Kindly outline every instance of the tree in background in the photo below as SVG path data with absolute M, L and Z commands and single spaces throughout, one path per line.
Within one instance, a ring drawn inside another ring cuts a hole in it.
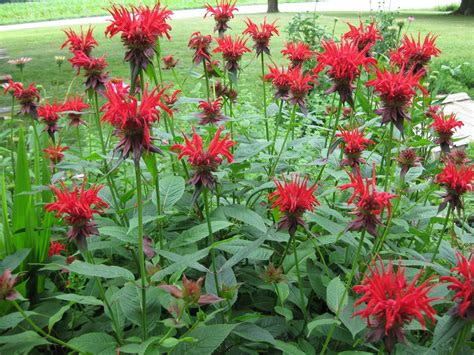
M 474 0 L 462 0 L 461 3 L 460 7 L 455 11 L 454 10 L 454 14 L 465 15 L 474 15 Z M 269 6 L 270 8 L 270 4 L 271 0 L 269 0 Z
M 277 13 L 279 12 L 278 5 L 278 0 L 268 0 L 268 4 L 267 13 Z

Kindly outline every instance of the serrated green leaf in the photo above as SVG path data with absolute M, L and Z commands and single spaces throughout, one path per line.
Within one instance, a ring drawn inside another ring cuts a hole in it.
M 193 227 L 185 231 L 177 238 L 172 242 L 172 247 L 175 248 L 195 243 L 205 238 L 209 235 L 208 226 L 206 222 L 201 224 Z M 211 221 L 211 224 L 213 233 L 217 232 L 226 228 L 232 225 L 233 223 L 226 221 Z
M 307 335 L 310 336 L 314 329 L 315 329 L 320 326 L 336 324 L 340 324 L 341 323 L 337 320 L 332 318 L 325 318 L 321 319 L 317 319 L 312 321 L 308 323 L 307 327 L 308 331 Z
M 95 332 L 84 334 L 72 339 L 67 343 L 87 353 L 105 355 L 116 355 L 116 348 L 118 345 L 115 339 L 110 335 L 106 333 Z
M 188 333 L 187 336 L 196 339 L 196 341 L 192 343 L 180 343 L 173 352 L 175 354 L 197 355 L 208 354 L 212 354 L 228 336 L 235 328 L 239 324 L 216 324 L 214 325 L 205 325 L 197 328 Z
M 99 306 L 103 306 L 103 302 L 95 297 L 75 294 L 69 293 L 71 294 L 66 294 L 56 295 L 55 298 L 62 300 L 81 304 L 86 305 Z
M 55 324 L 61 320 L 64 314 L 65 313 L 69 310 L 72 304 L 73 303 L 70 303 L 62 307 L 54 314 L 49 318 L 48 325 L 48 329 L 49 333 L 50 333 Z
M 238 205 L 231 205 L 223 207 L 226 217 L 236 219 L 250 226 L 252 226 L 266 234 L 267 228 L 262 217 L 258 214 L 252 210 L 244 206 Z
M 342 298 L 345 292 L 345 287 L 339 277 L 335 277 L 330 281 L 326 290 L 326 302 L 329 308 L 335 313 L 336 313 Z M 342 302 L 341 307 L 347 306 L 347 293 Z
M 185 189 L 185 181 L 182 177 L 178 176 L 169 175 L 161 178 L 160 181 L 160 195 L 161 205 L 164 211 L 168 210 L 176 204 L 180 200 L 184 193 Z
M 128 270 L 121 267 L 115 266 L 111 266 L 100 264 L 90 264 L 77 260 L 72 263 L 68 265 L 60 266 L 63 268 L 75 273 L 86 276 L 91 277 L 97 277 L 109 279 L 118 278 L 120 277 L 125 279 L 131 281 L 135 279 L 133 274 Z

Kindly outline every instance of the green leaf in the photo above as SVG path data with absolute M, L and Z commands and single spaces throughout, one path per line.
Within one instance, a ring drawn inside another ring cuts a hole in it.
M 345 287 L 339 277 L 336 277 L 330 281 L 326 290 L 326 302 L 329 308 L 335 313 L 336 313 L 342 298 L 345 292 Z M 347 293 L 342 302 L 341 307 L 345 307 L 347 304 Z
M 128 230 L 124 227 L 118 226 L 106 226 L 104 227 L 99 228 L 99 231 L 100 235 L 103 235 L 111 237 L 126 243 L 136 244 L 138 239 L 128 234 Z
M 276 340 L 275 343 L 275 347 L 283 352 L 283 355 L 306 355 L 305 352 L 301 351 L 295 344 L 289 342 L 285 342 L 280 340 Z
M 71 340 L 67 343 L 85 352 L 93 354 L 108 355 L 116 355 L 116 348 L 118 345 L 115 340 L 112 336 L 106 333 L 96 332 L 89 333 L 85 334 Z
M 238 326 L 234 329 L 233 333 L 245 339 L 256 342 L 265 342 L 274 345 L 275 341 L 274 337 L 267 330 L 256 325 L 252 323 L 243 323 Z
M 321 319 L 317 319 L 312 321 L 308 323 L 307 327 L 308 331 L 308 337 L 310 336 L 314 329 L 315 329 L 320 326 L 327 325 L 331 325 L 335 323 L 337 324 L 337 325 L 341 323 L 337 320 L 332 318 L 325 318 Z
M 103 302 L 95 297 L 91 296 L 80 295 L 74 294 L 70 293 L 72 294 L 66 294 L 56 295 L 55 298 L 66 301 L 68 301 L 85 305 L 99 306 L 103 306 Z
M 264 141 L 260 141 L 258 142 L 249 144 L 245 144 L 243 143 L 238 145 L 234 155 L 234 163 L 238 163 L 243 162 L 248 160 L 252 157 L 258 154 L 263 150 L 268 147 L 271 143 L 272 142 Z
M 187 334 L 187 336 L 196 339 L 196 341 L 192 343 L 180 343 L 173 352 L 173 354 L 199 355 L 206 354 L 212 354 L 221 344 L 235 328 L 239 324 L 216 324 L 214 325 L 205 325 L 197 328 Z
M 257 251 L 260 245 L 263 244 L 266 239 L 267 235 L 266 234 L 262 234 L 258 239 L 252 242 L 245 247 L 242 248 L 237 252 L 228 260 L 224 263 L 223 268 L 231 268 L 239 262 L 244 259 L 248 257 L 250 257 L 253 252 Z
M 264 233 L 266 233 L 267 229 L 263 219 L 260 215 L 248 208 L 244 206 L 240 205 L 231 205 L 223 207 L 226 217 L 234 218 L 246 224 L 254 227 Z
M 162 207 L 165 211 L 170 209 L 175 204 L 180 200 L 184 193 L 185 189 L 185 181 L 182 177 L 178 176 L 169 175 L 161 178 L 160 181 L 160 198 Z
M 61 320 L 64 314 L 65 313 L 69 310 L 72 305 L 72 303 L 70 303 L 62 307 L 54 314 L 49 318 L 48 325 L 48 332 L 50 333 L 55 324 Z
M 6 256 L 0 263 L 0 274 L 1 272 L 2 274 L 5 269 L 9 269 L 13 271 L 19 266 L 28 255 L 30 253 L 31 249 L 27 248 L 16 251 L 14 254 Z
M 439 347 L 444 345 L 457 335 L 468 321 L 464 320 L 460 318 L 451 316 L 446 314 L 439 319 L 434 330 L 433 337 L 433 341 L 430 349 L 435 349 Z
M 141 292 L 137 286 L 133 284 L 126 284 L 120 291 L 118 301 L 123 313 L 127 319 L 137 326 L 141 326 L 142 312 L 142 303 Z M 149 288 L 147 291 L 147 319 L 148 329 L 152 330 L 159 320 L 161 312 L 161 307 L 159 301 L 159 290 L 155 288 Z
M 207 223 L 204 223 L 193 227 L 185 231 L 177 238 L 172 242 L 172 247 L 175 248 L 195 243 L 207 237 L 209 234 Z M 211 224 L 213 233 L 217 232 L 230 226 L 234 224 L 227 221 L 211 221 Z
M 49 342 L 36 333 L 32 331 L 28 331 L 20 333 L 14 335 L 0 336 L 0 344 L 6 344 L 0 348 L 0 353 L 5 354 L 26 354 L 30 353 L 31 349 L 36 346 L 49 344 Z
M 12 328 L 16 326 L 23 321 L 24 321 L 24 317 L 19 312 L 15 312 L 4 316 L 0 318 L 0 330 L 4 330 Z M 38 315 L 38 313 L 30 311 L 25 311 L 25 314 L 29 317 L 33 316 L 34 315 Z
M 63 268 L 75 273 L 89 277 L 99 277 L 109 279 L 118 278 L 120 277 L 125 279 L 131 281 L 135 279 L 133 274 L 128 270 L 121 267 L 115 266 L 111 266 L 100 264 L 90 264 L 77 260 L 72 263 L 73 264 L 61 266 Z
M 339 318 L 346 327 L 351 333 L 355 340 L 356 335 L 366 328 L 366 322 L 359 317 L 354 317 L 354 308 L 355 300 L 349 296 L 348 299 L 347 306 L 344 307 L 340 313 L 340 317 Z

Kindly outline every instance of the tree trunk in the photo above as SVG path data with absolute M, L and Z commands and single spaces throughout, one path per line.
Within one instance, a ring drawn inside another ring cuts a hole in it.
M 267 13 L 277 13 L 279 12 L 278 5 L 278 0 L 268 0 L 268 4 Z
M 462 0 L 461 4 L 458 10 L 454 11 L 453 14 L 460 15 L 468 15 L 466 16 L 472 15 L 470 16 L 474 15 L 474 0 Z

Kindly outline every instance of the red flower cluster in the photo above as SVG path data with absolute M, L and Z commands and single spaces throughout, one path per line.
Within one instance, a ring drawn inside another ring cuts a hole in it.
M 414 167 L 421 166 L 420 162 L 421 158 L 417 156 L 417 154 L 415 150 L 411 148 L 407 148 L 407 149 L 400 151 L 399 155 L 396 159 L 399 164 L 401 168 L 401 172 L 400 173 L 401 177 L 404 177 L 409 170 L 410 168 Z
M 375 92 L 377 92 L 382 102 L 382 107 L 374 111 L 382 117 L 382 124 L 392 122 L 399 131 L 403 134 L 404 128 L 404 119 L 411 120 L 405 110 L 416 93 L 415 89 L 418 88 L 426 95 L 426 91 L 419 83 L 423 73 L 414 74 L 413 71 L 404 72 L 403 70 L 398 72 L 376 69 L 376 78 L 366 82 L 366 87 L 374 87 Z
M 221 112 L 222 105 L 223 107 L 222 97 L 218 97 L 215 101 L 205 101 L 203 100 L 199 101 L 198 108 L 202 111 L 194 115 L 200 119 L 199 125 L 212 124 L 216 124 L 223 120 L 227 119 Z
M 360 52 L 366 49 L 370 51 L 378 40 L 383 40 L 383 38 L 377 29 L 375 21 L 371 23 L 365 27 L 361 20 L 358 28 L 350 23 L 347 23 L 350 29 L 350 30 L 343 35 L 343 38 L 350 40 L 357 45 Z
M 188 48 L 195 50 L 193 57 L 193 62 L 196 64 L 200 64 L 203 60 L 210 61 L 211 59 L 209 49 L 210 51 L 210 45 L 214 39 L 209 35 L 204 36 L 199 32 L 194 32 L 191 36 L 188 43 Z
M 81 97 L 77 96 L 75 97 L 68 97 L 66 101 L 62 106 L 63 113 L 67 113 L 68 115 L 70 125 L 77 127 L 77 126 L 81 124 L 86 124 L 80 117 L 84 114 L 83 110 L 90 108 L 90 105 L 84 102 Z
M 316 74 L 323 70 L 325 67 L 329 66 L 328 75 L 333 81 L 333 86 L 325 92 L 328 94 L 338 92 L 343 103 L 346 102 L 353 106 L 352 94 L 354 81 L 361 71 L 360 67 L 363 65 L 368 72 L 370 64 L 376 64 L 376 60 L 366 56 L 368 48 L 359 51 L 358 47 L 355 43 L 343 40 L 338 44 L 333 41 L 323 41 L 322 46 L 324 50 L 322 53 L 318 53 L 317 58 L 319 63 L 314 70 Z
M 4 94 L 11 93 L 15 99 L 19 102 L 20 106 L 20 113 L 26 115 L 31 115 L 32 119 L 37 119 L 37 104 L 40 100 L 40 94 L 34 83 L 31 83 L 26 90 L 20 82 L 14 82 L 10 79 L 8 83 L 4 88 Z
M 215 32 L 218 32 L 220 38 L 222 37 L 227 29 L 229 29 L 228 23 L 234 16 L 233 12 L 238 10 L 235 5 L 237 1 L 227 0 L 216 0 L 216 5 L 215 9 L 212 5 L 208 4 L 205 5 L 206 11 L 204 17 L 209 16 L 207 15 L 213 16 L 216 22 L 216 25 L 214 29 Z
M 303 114 L 307 114 L 307 111 L 305 103 L 305 98 L 309 90 L 313 87 L 311 84 L 316 84 L 316 76 L 310 72 L 303 73 L 302 69 L 298 67 L 294 67 L 288 70 L 288 77 L 290 85 L 288 100 L 294 105 L 298 105 L 300 109 Z
M 170 56 L 164 56 L 163 55 L 162 60 L 164 64 L 164 70 L 169 70 L 175 68 L 179 61 L 180 60 L 175 60 L 174 56 L 172 55 L 168 55 Z
M 14 287 L 17 279 L 12 273 L 10 269 L 5 269 L 0 277 L 0 301 L 8 300 L 13 301 L 19 298 L 20 294 L 16 291 Z
M 454 210 L 455 207 L 459 210 L 463 208 L 461 196 L 465 193 L 473 190 L 474 170 L 473 166 L 464 164 L 458 167 L 456 163 L 449 160 L 445 167 L 440 174 L 437 175 L 435 181 L 447 190 L 442 203 L 440 204 L 439 211 L 443 210 L 447 205 L 448 202 Z
M 388 219 L 391 215 L 391 205 L 390 200 L 396 196 L 387 192 L 377 192 L 376 187 L 375 166 L 374 164 L 371 179 L 363 179 L 357 165 L 355 168 L 356 174 L 348 173 L 351 183 L 337 187 L 343 191 L 350 188 L 354 189 L 352 196 L 348 199 L 348 205 L 355 201 L 356 201 L 356 208 L 352 213 L 357 217 L 348 225 L 348 230 L 356 231 L 365 230 L 376 238 L 377 236 L 376 227 L 382 224 L 380 220 L 380 215 L 386 207 L 388 210 Z
M 369 266 L 370 275 L 365 275 L 360 285 L 354 286 L 353 290 L 364 295 L 355 303 L 355 307 L 365 303 L 365 308 L 358 311 L 354 314 L 366 319 L 368 325 L 371 329 L 367 341 L 374 342 L 383 339 L 388 352 L 391 353 L 397 342 L 403 342 L 405 338 L 403 329 L 404 325 L 409 323 L 416 318 L 424 328 L 425 322 L 423 312 L 434 324 L 436 312 L 430 304 L 437 298 L 431 298 L 427 295 L 435 285 L 429 285 L 430 278 L 417 287 L 416 283 L 424 272 L 420 271 L 410 284 L 405 276 L 405 269 L 400 262 L 397 272 L 393 271 L 392 261 L 389 261 L 388 270 L 384 265 L 381 259 L 379 265 Z
M 441 148 L 444 152 L 449 152 L 452 141 L 451 139 L 453 135 L 456 128 L 463 126 L 463 122 L 456 119 L 456 114 L 452 113 L 447 116 L 442 112 L 439 114 L 433 113 L 432 115 L 434 122 L 428 127 L 433 127 L 438 137 L 435 143 L 439 144 Z
M 85 179 L 80 190 L 76 184 L 74 184 L 74 190 L 70 192 L 61 180 L 61 189 L 51 186 L 52 189 L 56 196 L 56 201 L 48 204 L 44 208 L 49 212 L 56 211 L 56 217 L 62 217 L 66 224 L 70 226 L 67 236 L 70 240 L 75 240 L 80 248 L 86 248 L 86 242 L 85 238 L 94 235 L 98 234 L 97 226 L 92 220 L 94 214 L 99 214 L 103 209 L 108 207 L 107 203 L 98 197 L 98 192 L 102 189 L 103 185 L 98 186 L 94 185 L 88 190 L 85 189 Z
M 304 226 L 306 225 L 301 216 L 307 211 L 313 211 L 315 206 L 319 205 L 318 201 L 314 196 L 314 192 L 316 188 L 316 183 L 308 187 L 308 179 L 306 176 L 301 180 L 299 176 L 294 173 L 289 181 L 283 175 L 283 185 L 279 180 L 274 180 L 277 190 L 269 195 L 269 199 L 273 201 L 272 208 L 279 208 L 277 209 L 285 215 L 281 218 L 278 224 L 278 228 L 286 228 L 292 236 L 294 234 L 298 225 Z
M 51 104 L 46 100 L 44 104 L 38 108 L 38 116 L 46 125 L 44 131 L 48 133 L 53 141 L 54 143 L 54 134 L 61 128 L 57 124 L 59 119 L 59 115 L 63 110 L 63 106 L 60 104 Z
M 315 53 L 311 51 L 309 45 L 306 44 L 300 41 L 296 43 L 292 42 L 286 43 L 285 48 L 281 52 L 291 63 L 290 68 L 301 68 L 303 64 L 307 61 L 312 59 Z
M 86 33 L 84 33 L 82 26 L 80 35 L 76 33 L 71 29 L 63 30 L 67 37 L 67 40 L 62 44 L 61 49 L 65 48 L 69 44 L 69 52 L 82 51 L 85 55 L 89 56 L 93 48 L 98 45 L 97 41 L 94 38 L 92 34 L 93 28 L 89 26 Z
M 447 288 L 456 292 L 453 299 L 457 304 L 450 312 L 452 314 L 468 320 L 474 319 L 474 260 L 469 260 L 464 256 L 458 252 L 457 259 L 458 257 L 458 263 L 456 267 L 451 270 L 451 272 L 456 272 L 458 277 L 450 276 L 441 277 L 441 281 L 446 281 L 451 284 Z
M 210 77 L 218 77 L 220 76 L 219 71 L 220 73 L 220 67 L 219 69 L 220 63 L 220 61 L 211 59 L 210 61 L 206 61 L 205 64 L 205 70 L 209 78 Z
M 201 292 L 202 284 L 205 278 L 201 277 L 196 281 L 190 280 L 183 274 L 182 283 L 182 290 L 173 285 L 159 285 L 158 287 L 170 293 L 174 297 L 178 299 L 182 299 L 188 305 L 201 305 L 212 304 L 217 303 L 223 300 L 219 297 L 215 295 L 211 294 L 206 294 L 202 295 Z
M 221 141 L 220 136 L 223 127 L 219 127 L 216 132 L 214 137 L 210 143 L 206 152 L 205 150 L 202 137 L 198 134 L 193 126 L 193 135 L 190 141 L 184 133 L 185 145 L 175 144 L 170 149 L 174 151 L 180 151 L 178 159 L 188 156 L 188 161 L 195 171 L 191 181 L 192 184 L 196 186 L 198 193 L 202 187 L 213 189 L 216 184 L 216 178 L 213 174 L 222 163 L 225 157 L 229 163 L 233 163 L 233 156 L 230 149 L 236 143 L 230 140 L 230 134 L 227 134 Z
M 362 152 L 366 149 L 368 144 L 373 144 L 375 142 L 364 137 L 364 128 L 360 132 L 357 127 L 355 128 L 350 128 L 346 129 L 340 128 L 340 133 L 336 134 L 337 137 L 341 137 L 344 142 L 344 153 L 346 158 L 341 161 L 341 166 L 349 166 L 353 167 L 357 166 L 361 163 L 365 163 L 365 160 L 361 156 Z
M 58 241 L 59 242 L 50 241 L 50 245 L 48 251 L 48 256 L 50 257 L 54 255 L 59 255 L 61 251 L 65 251 L 66 250 L 66 246 L 60 242 Z
M 281 72 L 277 66 L 272 67 L 269 65 L 270 73 L 264 76 L 264 80 L 271 81 L 273 86 L 275 89 L 275 96 L 274 94 L 275 99 L 287 99 L 289 95 L 291 84 L 290 76 L 287 70 L 286 72 L 284 67 L 281 68 Z
M 407 71 L 413 68 L 416 73 L 420 72 L 425 73 L 424 67 L 430 60 L 432 56 L 438 57 L 441 52 L 436 46 L 435 41 L 436 43 L 437 36 L 433 36 L 429 32 L 421 43 L 420 32 L 416 41 L 412 35 L 410 39 L 406 34 L 403 39 L 401 46 L 395 51 L 390 54 L 391 62 L 396 64 L 401 68 L 405 68 Z
M 236 74 L 239 68 L 239 64 L 238 63 L 245 52 L 251 52 L 246 46 L 247 40 L 242 38 L 243 37 L 236 36 L 233 38 L 229 35 L 217 39 L 218 46 L 212 51 L 215 53 L 222 53 L 223 57 L 226 62 L 225 66 L 228 71 L 234 74 Z
M 46 155 L 50 160 L 52 164 L 57 164 L 61 162 L 64 156 L 63 152 L 69 149 L 69 147 L 67 146 L 62 146 L 59 144 L 57 145 L 51 145 L 47 148 L 43 149 L 43 150 L 46 154 Z
M 108 83 L 106 87 L 105 97 L 109 100 L 100 110 L 105 112 L 102 121 L 110 122 L 115 128 L 114 134 L 121 139 L 114 150 L 120 152 L 121 160 L 125 159 L 132 153 L 133 159 L 136 163 L 139 161 L 144 150 L 155 153 L 161 153 L 161 150 L 151 144 L 150 127 L 152 123 L 160 119 L 159 107 L 172 116 L 172 112 L 161 100 L 166 87 L 157 92 L 157 87 L 148 93 L 148 86 L 146 86 L 141 98 L 140 105 L 137 98 L 129 94 L 124 88 L 121 83 L 116 84 Z
M 216 81 L 213 86 L 213 89 L 217 97 L 225 97 L 231 101 L 236 102 L 238 94 L 236 90 L 231 88 L 226 85 L 222 84 L 220 81 Z
M 174 106 L 178 99 L 177 95 L 183 91 L 179 90 L 176 90 L 174 91 L 173 91 L 171 95 L 170 95 L 166 93 L 164 94 L 163 99 L 164 102 L 168 107 L 171 111 L 177 111 L 177 110 Z
M 261 55 L 264 53 L 270 55 L 269 43 L 270 39 L 274 34 L 279 36 L 279 32 L 277 29 L 278 26 L 275 26 L 276 20 L 270 24 L 266 22 L 266 18 L 264 18 L 263 23 L 260 24 L 260 27 L 251 20 L 252 19 L 247 18 L 245 24 L 246 22 L 247 28 L 243 32 L 244 35 L 247 34 L 251 36 L 255 44 L 254 43 L 253 49 L 255 49 L 257 56 Z
M 171 26 L 166 22 L 170 17 L 172 12 L 165 7 L 161 7 L 158 1 L 152 8 L 143 5 L 135 6 L 130 4 L 130 10 L 123 6 L 112 5 L 108 10 L 112 16 L 111 24 L 105 29 L 105 34 L 112 37 L 121 32 L 121 39 L 127 50 L 124 60 L 131 63 L 132 71 L 132 83 L 136 80 L 138 74 L 141 69 L 146 70 L 148 64 L 152 63 L 153 58 L 156 53 L 156 43 L 159 37 L 165 36 L 170 39 L 169 31 L 171 30 Z

